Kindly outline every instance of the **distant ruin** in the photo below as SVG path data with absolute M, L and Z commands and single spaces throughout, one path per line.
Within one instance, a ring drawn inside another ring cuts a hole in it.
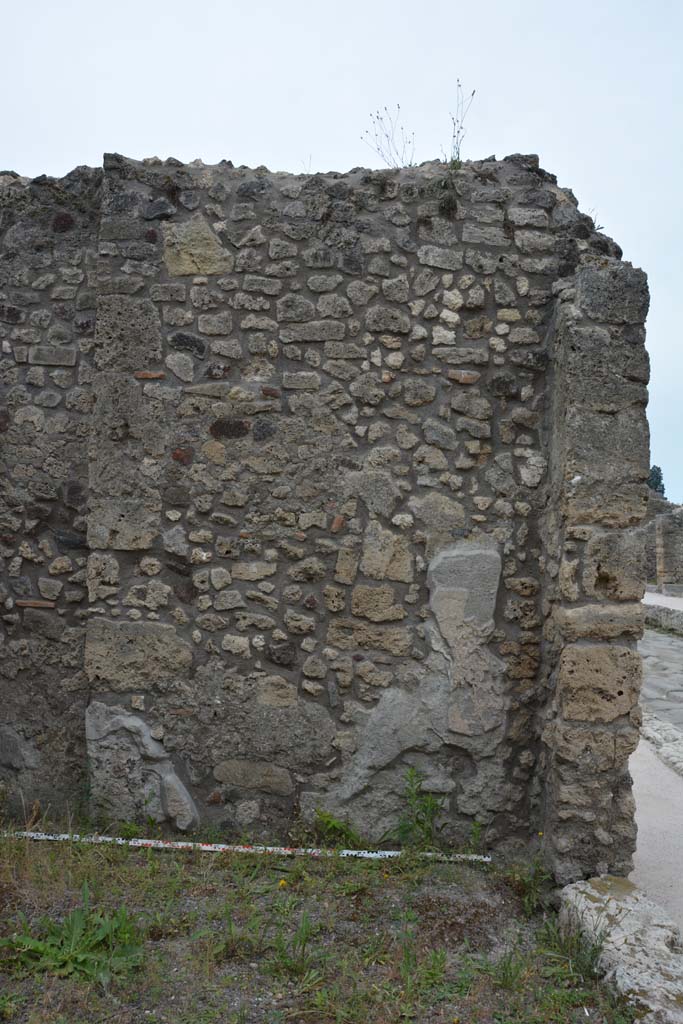
M 54 813 L 85 809 L 103 820 L 157 820 L 185 830 L 211 822 L 233 835 L 282 838 L 295 819 L 323 807 L 375 842 L 398 821 L 407 766 L 423 772 L 425 788 L 444 798 L 444 837 L 463 843 L 476 819 L 494 849 L 542 835 L 543 851 L 558 880 L 630 869 L 636 833 L 628 758 L 638 742 L 643 535 L 648 476 L 646 282 L 532 155 L 469 163 L 457 169 L 435 162 L 401 170 L 302 175 L 109 155 L 102 169 L 78 168 L 61 180 L 0 175 L 1 519 L 2 595 L 0 778 L 16 813 L 37 798 Z
M 683 596 L 683 508 L 675 506 L 671 512 L 658 515 L 655 521 L 656 576 L 657 588 L 662 593 L 675 596 Z

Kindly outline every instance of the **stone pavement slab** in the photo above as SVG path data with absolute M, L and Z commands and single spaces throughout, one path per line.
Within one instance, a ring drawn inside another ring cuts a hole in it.
M 657 592 L 651 592 L 649 591 L 644 594 L 643 603 L 650 605 L 657 605 L 677 610 L 683 611 L 683 597 L 662 594 Z
M 638 829 L 638 840 L 631 880 L 645 891 L 651 899 L 663 906 L 679 927 L 683 928 L 683 778 L 662 762 L 648 742 L 642 740 L 636 751 L 631 757 L 629 767 L 634 780 L 634 791 Z
M 679 926 L 683 929 L 683 777 L 669 765 L 681 763 L 678 751 L 683 749 L 679 738 L 683 729 L 683 637 L 647 630 L 638 646 L 643 659 L 643 677 L 642 700 L 644 711 L 643 733 L 653 740 L 654 744 L 643 738 L 628 764 L 634 781 L 638 835 L 632 881 L 646 891 L 649 897 L 664 907 Z M 678 602 L 683 605 L 682 599 L 656 595 L 646 595 L 646 599 L 654 596 L 668 604 Z
M 670 723 L 683 730 L 683 637 L 660 633 L 652 630 L 646 630 L 638 646 L 643 660 L 643 676 L 642 701 L 646 709 L 664 721 Z
M 680 930 L 665 909 L 654 903 L 637 886 L 622 878 L 604 876 L 568 885 L 560 894 L 561 905 L 560 922 L 562 928 L 579 928 L 602 944 L 598 967 L 614 987 L 638 1006 L 638 1018 L 644 1024 L 680 1024 L 683 1019 L 683 953 Z

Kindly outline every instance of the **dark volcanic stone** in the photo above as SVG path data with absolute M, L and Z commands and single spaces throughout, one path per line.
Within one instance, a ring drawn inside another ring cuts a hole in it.
M 96 315 L 94 310 L 90 311 L 77 313 L 74 317 L 74 329 L 79 334 L 87 334 L 94 333 L 96 325 Z
M 87 544 L 85 536 L 66 531 L 55 529 L 54 535 L 60 547 L 70 549 L 76 549 L 85 548 Z
M 223 379 L 230 375 L 230 367 L 221 363 L 210 363 L 207 367 L 206 372 L 206 376 L 212 379 Z
M 173 593 L 180 602 L 187 604 L 191 604 L 197 595 L 191 581 L 181 581 L 173 585 Z
M 503 372 L 492 375 L 490 383 L 491 392 L 498 397 L 515 397 L 519 392 L 519 385 L 517 379 L 511 374 Z
M 86 497 L 84 487 L 80 481 L 74 480 L 67 482 L 64 487 L 64 503 L 70 508 L 79 511 L 85 508 L 86 502 Z
M 241 198 L 247 198 L 256 199 L 266 191 L 269 186 L 265 180 L 261 179 L 254 179 L 240 183 L 237 189 L 237 195 Z
M 30 578 L 24 575 L 9 580 L 9 584 L 13 592 L 20 598 L 28 598 L 32 596 L 32 584 Z
M 190 577 L 192 570 L 191 566 L 185 563 L 180 563 L 169 560 L 165 562 L 165 567 L 171 572 L 182 577 Z
M 166 487 L 163 493 L 164 501 L 169 505 L 183 507 L 189 506 L 191 498 L 189 489 L 178 485 L 171 485 Z
M 231 418 L 219 418 L 210 426 L 209 430 L 212 436 L 216 438 L 240 438 L 246 436 L 249 432 L 251 423 L 247 420 Z
M 64 212 L 60 212 L 55 215 L 52 225 L 52 228 L 55 233 L 63 233 L 67 232 L 73 228 L 75 224 L 75 220 L 71 214 Z
M 33 519 L 46 520 L 50 518 L 51 512 L 52 510 L 50 505 L 30 502 L 32 503 L 26 503 L 25 510 L 27 516 Z
M 17 307 L 1 303 L 0 304 L 0 321 L 12 324 L 17 324 L 23 319 L 23 312 Z
M 532 371 L 540 372 L 546 368 L 548 361 L 548 356 L 547 352 L 540 350 L 528 350 L 524 351 L 517 351 L 510 353 L 510 359 L 512 363 Z
M 206 352 L 206 344 L 203 339 L 189 332 L 179 331 L 171 335 L 169 339 L 169 344 L 176 349 L 189 352 L 203 359 Z
M 290 641 L 285 641 L 281 642 L 271 642 L 266 649 L 266 659 L 273 663 L 285 667 L 290 667 L 295 664 L 296 656 L 296 649 L 294 644 Z
M 276 425 L 272 420 L 258 418 L 254 424 L 253 431 L 253 436 L 256 441 L 260 441 L 265 440 L 273 436 L 277 433 L 277 429 Z
M 167 219 L 173 216 L 177 211 L 175 206 L 165 197 L 160 197 L 149 202 L 142 213 L 145 220 L 163 219 Z

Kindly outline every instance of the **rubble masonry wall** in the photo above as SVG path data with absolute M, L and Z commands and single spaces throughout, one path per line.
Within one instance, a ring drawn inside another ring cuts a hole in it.
M 376 841 L 397 822 L 407 766 L 417 767 L 444 802 L 444 835 L 458 843 L 477 819 L 493 847 L 542 833 L 548 860 L 563 881 L 600 870 L 627 871 L 635 837 L 627 760 L 637 741 L 643 561 L 637 530 L 647 506 L 646 281 L 532 157 L 316 176 L 107 156 L 102 170 L 78 169 L 62 180 L 0 177 L 0 284 L 3 618 L 0 774 L 15 810 L 37 799 L 57 812 L 86 808 L 103 819 L 155 819 L 183 829 L 210 822 L 230 833 L 273 839 L 321 806 Z

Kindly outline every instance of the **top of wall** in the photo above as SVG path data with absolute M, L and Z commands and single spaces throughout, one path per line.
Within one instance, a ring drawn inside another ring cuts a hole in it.
M 384 180 L 389 190 L 420 181 L 438 181 L 447 192 L 449 182 L 458 181 L 460 191 L 466 181 L 488 194 L 492 202 L 505 198 L 491 186 L 513 190 L 525 184 L 551 188 L 563 211 L 553 216 L 557 226 L 569 229 L 572 236 L 582 241 L 581 249 L 589 248 L 621 259 L 622 251 L 615 242 L 596 230 L 593 220 L 587 215 L 579 212 L 577 202 L 571 190 L 557 187 L 557 176 L 540 168 L 538 155 L 532 154 L 511 154 L 499 160 L 491 157 L 476 161 L 466 161 L 456 168 L 440 160 L 426 161 L 421 164 L 398 169 L 354 167 L 345 172 L 332 171 L 296 174 L 284 171 L 273 171 L 262 165 L 252 169 L 246 165 L 234 166 L 231 160 L 223 160 L 216 164 L 208 164 L 199 159 L 185 164 L 173 157 L 165 158 L 151 157 L 138 161 L 116 154 L 104 153 L 103 170 L 141 179 L 149 171 L 152 182 L 160 172 L 170 172 L 176 181 L 179 172 L 202 184 L 224 173 L 234 180 L 272 179 L 281 187 L 288 182 L 327 185 L 332 182 L 344 180 L 352 187 Z M 69 195 L 79 188 L 79 180 L 100 183 L 102 169 L 79 165 L 61 179 L 45 175 L 29 178 L 10 170 L 0 172 L 0 197 L 5 190 L 13 193 L 12 202 L 16 204 L 17 192 L 25 188 L 34 193 L 41 188 L 50 189 L 54 200 L 60 190 Z M 548 208 L 542 197 L 529 195 L 525 201 Z M 254 199 L 254 184 L 242 190 L 246 199 Z

